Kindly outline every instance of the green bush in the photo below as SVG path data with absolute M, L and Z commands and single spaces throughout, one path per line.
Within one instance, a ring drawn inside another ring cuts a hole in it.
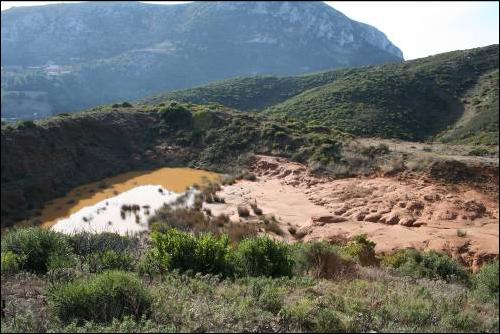
M 53 288 L 49 293 L 49 302 L 54 313 L 63 321 L 67 322 L 76 320 L 77 321 L 109 322 L 115 318 L 122 318 L 127 315 L 139 318 L 144 315 L 148 315 L 150 311 L 151 301 L 151 297 L 148 291 L 134 274 L 117 271 L 108 271 L 87 279 L 82 279 Z
M 4 274 L 9 275 L 17 273 L 20 269 L 24 260 L 24 258 L 10 251 L 6 251 L 1 253 L 1 271 L 2 275 Z
M 19 269 L 34 272 L 45 273 L 48 269 L 49 262 L 54 260 L 55 257 L 59 257 L 59 261 L 63 258 L 72 257 L 71 249 L 66 236 L 60 233 L 48 230 L 37 228 L 26 228 L 12 231 L 6 234 L 2 239 L 1 247 L 3 252 L 9 251 L 24 259 Z
M 152 232 L 153 248 L 153 253 L 159 263 L 160 263 L 168 269 L 178 269 L 182 271 L 190 270 L 207 274 L 217 274 L 228 275 L 232 273 L 232 266 L 230 258 L 229 238 L 225 235 L 216 237 L 211 234 L 202 234 L 197 237 L 189 233 L 182 232 L 175 229 L 169 229 L 163 233 L 157 232 Z
M 353 270 L 353 262 L 340 256 L 340 248 L 325 241 L 311 241 L 306 243 L 298 243 L 293 246 L 294 262 L 295 265 L 294 272 L 299 275 L 307 274 L 317 278 L 334 278 L 342 274 Z
M 21 120 L 23 121 L 18 121 L 17 124 L 18 128 L 25 129 L 33 129 L 37 128 L 37 126 L 33 121 L 29 120 Z
M 160 108 L 158 112 L 161 120 L 161 124 L 170 128 L 174 130 L 187 129 L 192 129 L 194 123 L 193 118 L 191 111 L 182 105 L 172 102 L 171 104 L 165 107 Z
M 105 270 L 109 270 L 113 269 L 117 270 L 130 271 L 134 269 L 134 258 L 129 253 L 123 252 L 120 253 L 112 250 L 108 250 L 101 253 L 99 252 L 93 253 L 88 260 L 90 272 L 100 272 Z
M 240 242 L 235 252 L 235 260 L 238 273 L 243 276 L 268 276 L 272 277 L 287 276 L 291 276 L 294 263 L 291 254 L 290 247 L 281 242 L 273 240 L 266 236 L 261 237 L 246 239 Z
M 366 235 L 358 235 L 342 247 L 342 253 L 352 258 L 357 262 L 363 266 L 373 265 L 377 265 L 378 261 L 375 254 L 375 243 L 367 239 Z
M 484 265 L 479 272 L 474 275 L 472 279 L 472 292 L 473 296 L 483 302 L 494 302 L 497 306 L 499 303 L 499 262 L 493 262 Z
M 230 258 L 229 238 L 226 234 L 219 237 L 216 237 L 211 234 L 203 234 L 198 237 L 195 253 L 197 264 L 197 271 L 207 274 L 209 273 L 214 274 L 222 274 L 226 276 L 233 274 L 233 267 Z
M 401 250 L 387 259 L 383 261 L 384 264 L 397 269 L 399 273 L 408 276 L 419 278 L 425 277 L 430 278 L 439 278 L 449 282 L 457 282 L 468 283 L 469 279 L 469 274 L 461 265 L 446 255 L 438 253 L 434 251 L 424 252 L 419 252 L 413 249 L 406 250 Z

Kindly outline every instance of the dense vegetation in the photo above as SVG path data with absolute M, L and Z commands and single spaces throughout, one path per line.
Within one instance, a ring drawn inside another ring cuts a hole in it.
M 498 88 L 498 44 L 487 47 L 446 53 L 397 64 L 333 71 L 294 77 L 260 77 L 232 79 L 196 88 L 178 91 L 154 97 L 144 101 L 157 102 L 171 99 L 195 103 L 217 103 L 241 110 L 258 110 L 284 118 L 297 118 L 309 121 L 316 120 L 320 126 L 332 127 L 358 136 L 369 137 L 373 136 L 414 140 L 440 139 L 457 143 L 494 145 L 498 144 Z
M 39 229 L 11 230 L 2 240 L 2 298 L 6 300 L 1 323 L 3 332 L 49 331 L 62 332 L 122 331 L 127 332 L 156 331 L 248 331 L 252 332 L 271 331 L 333 332 L 406 331 L 475 331 L 498 332 L 498 262 L 487 264 L 476 274 L 471 274 L 445 255 L 404 251 L 392 256 L 374 256 L 374 244 L 360 236 L 347 243 L 329 244 L 325 242 L 298 243 L 289 245 L 263 237 L 252 237 L 235 244 L 228 243 L 227 237 L 201 233 L 196 235 L 172 229 L 162 232 L 154 232 L 151 244 L 142 237 L 123 237 L 113 234 L 78 234 L 70 237 L 55 233 L 72 247 L 65 248 L 64 255 L 74 259 L 51 266 L 46 262 L 47 273 L 41 273 L 22 257 L 47 233 Z M 93 263 L 107 254 L 120 254 L 128 259 L 95 271 Z M 37 288 L 38 297 L 34 299 L 24 291 Z M 12 266 L 12 258 L 17 258 L 21 266 Z M 5 237 L 9 240 L 8 247 L 3 246 Z M 416 256 L 426 260 L 415 261 Z
M 297 117 L 310 120 L 315 119 L 326 125 L 333 126 L 356 135 L 367 137 L 373 136 L 414 140 L 423 140 L 428 139 L 453 125 L 463 114 L 463 105 L 461 99 L 477 82 L 484 73 L 498 68 L 498 45 L 465 51 L 456 51 L 398 64 L 387 65 L 368 68 L 343 77 L 333 83 L 307 91 L 271 108 L 269 112 L 286 117 Z
M 171 100 L 200 104 L 217 103 L 225 106 L 243 111 L 261 110 L 265 108 L 282 102 L 306 90 L 333 82 L 339 77 L 358 71 L 354 69 L 330 71 L 299 76 L 287 77 L 260 76 L 250 77 L 236 78 L 213 83 L 204 86 L 162 94 L 144 99 L 142 103 L 156 103 Z
M 499 141 L 498 121 L 499 119 L 499 74 L 498 69 L 488 72 L 481 77 L 473 91 L 465 96 L 463 100 L 465 111 L 463 115 L 459 121 L 447 131 L 440 135 L 438 139 L 444 142 L 455 144 L 475 144 L 498 145 Z

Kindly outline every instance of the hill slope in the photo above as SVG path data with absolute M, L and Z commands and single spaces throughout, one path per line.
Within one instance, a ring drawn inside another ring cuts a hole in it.
M 46 92 L 54 113 L 73 111 L 101 104 L 141 98 L 159 92 L 190 87 L 231 77 L 262 74 L 271 75 L 290 75 L 336 68 L 402 61 L 402 53 L 376 28 L 354 21 L 322 2 L 196 2 L 179 5 L 154 5 L 135 2 L 88 2 L 79 4 L 62 4 L 46 6 L 10 9 L 2 12 L 2 91 L 31 91 Z M 50 62 L 52 67 L 42 67 Z
M 171 100 L 201 104 L 210 103 L 217 103 L 243 111 L 260 110 L 284 101 L 311 88 L 318 87 L 333 82 L 338 78 L 345 75 L 359 70 L 360 69 L 345 69 L 298 76 L 282 77 L 266 76 L 244 77 L 225 80 L 194 88 L 175 91 L 157 95 L 145 99 L 140 102 L 147 104 L 156 103 Z
M 281 117 L 292 117 L 314 122 L 324 126 L 332 126 L 358 136 L 421 140 L 436 139 L 458 143 L 498 144 L 498 44 L 487 47 L 450 52 L 398 64 L 390 64 L 352 69 L 344 69 L 292 77 L 258 77 L 231 79 L 191 89 L 176 91 L 146 99 L 145 103 L 157 103 L 167 100 L 175 100 L 194 103 L 218 103 L 241 110 L 258 110 Z

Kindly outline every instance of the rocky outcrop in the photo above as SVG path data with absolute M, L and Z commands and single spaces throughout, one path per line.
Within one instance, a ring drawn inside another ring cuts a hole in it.
M 241 199 L 256 200 L 266 213 L 277 215 L 284 231 L 289 225 L 297 227 L 294 236 L 289 236 L 289 240 L 346 240 L 360 234 L 367 234 L 369 239 L 375 242 L 377 252 L 390 253 L 403 248 L 416 248 L 420 250 L 435 250 L 449 254 L 475 271 L 487 260 L 498 257 L 498 227 L 499 207 L 495 197 L 468 183 L 469 179 L 453 178 L 447 182 L 442 178 L 434 178 L 436 165 L 412 178 L 397 176 L 391 177 L 378 176 L 338 179 L 315 175 L 304 165 L 282 158 L 263 156 L 257 156 L 249 167 L 258 177 L 258 181 L 240 183 L 223 190 L 220 195 L 226 199 L 226 206 L 237 205 Z M 489 174 L 477 174 L 474 178 L 487 180 Z

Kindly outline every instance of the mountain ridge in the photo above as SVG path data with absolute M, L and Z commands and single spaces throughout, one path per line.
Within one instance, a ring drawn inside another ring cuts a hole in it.
M 190 87 L 237 76 L 260 75 L 294 75 L 331 69 L 403 61 L 402 53 L 376 28 L 354 21 L 322 2 L 197 2 L 175 5 L 152 5 L 137 3 L 103 4 L 85 3 L 33 8 L 14 8 L 2 12 L 2 93 L 34 91 L 47 95 L 48 107 L 42 112 L 36 106 L 36 99 L 27 97 L 23 99 L 24 110 L 16 111 L 15 105 L 4 103 L 1 117 L 33 118 L 35 110 L 41 118 L 62 112 L 81 110 L 102 104 L 138 99 L 157 93 Z

